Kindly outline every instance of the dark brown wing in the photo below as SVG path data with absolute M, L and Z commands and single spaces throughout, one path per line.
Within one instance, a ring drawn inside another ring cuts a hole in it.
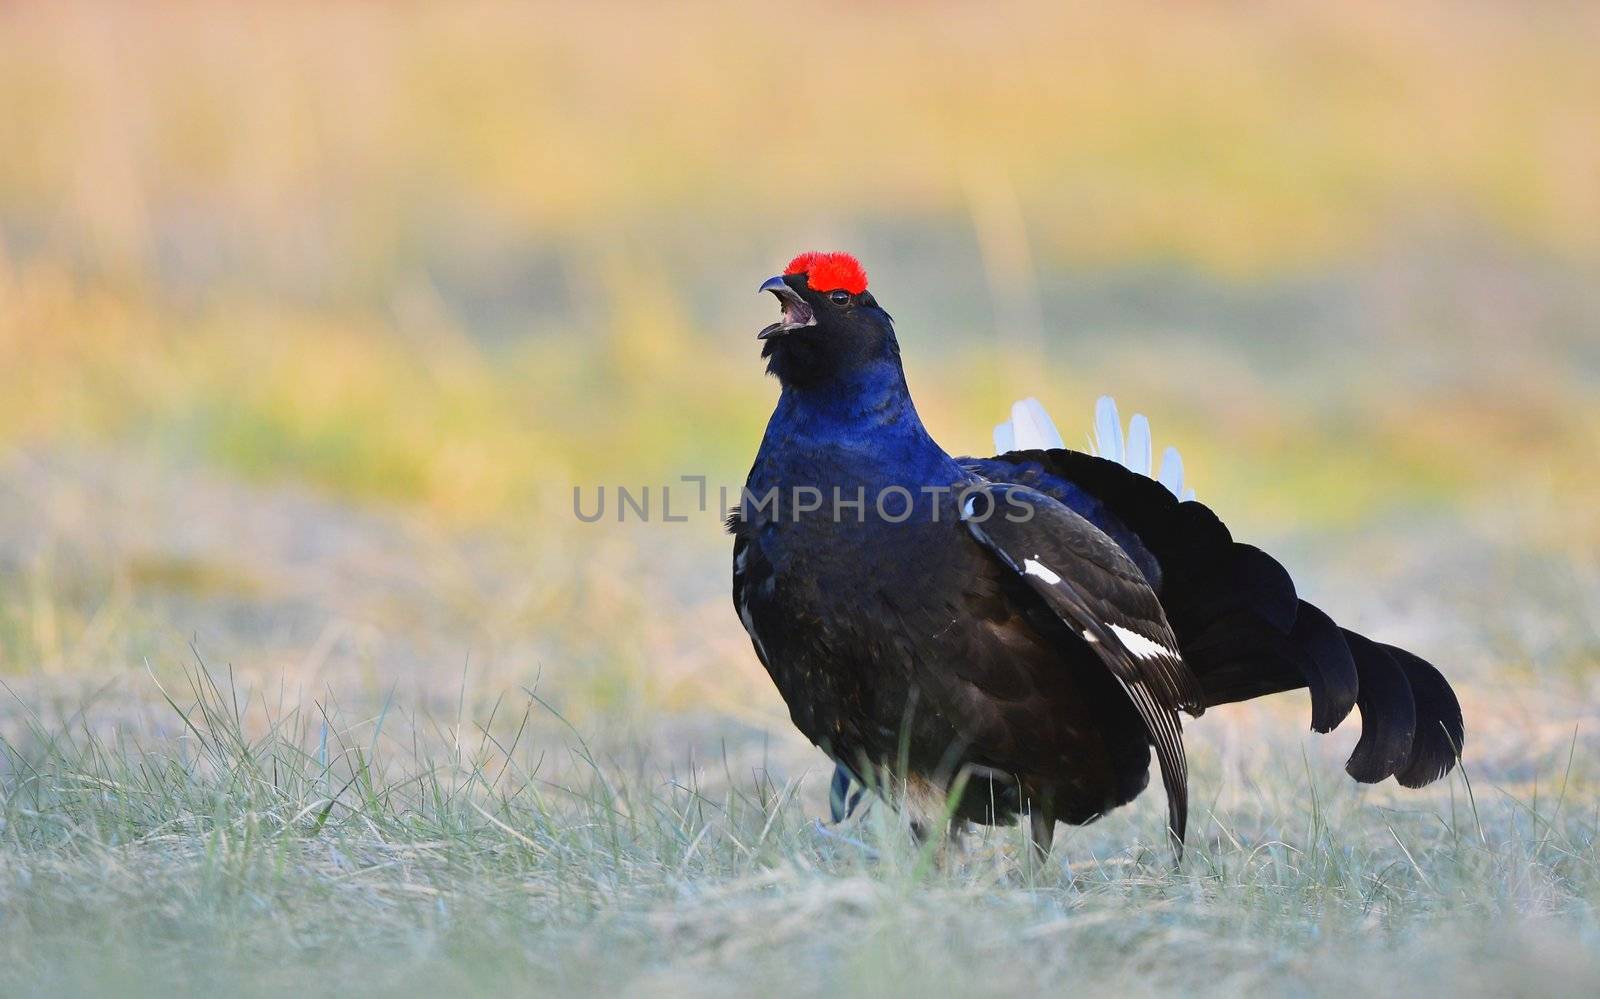
M 974 538 L 1029 584 L 1063 620 L 1087 642 L 1124 689 L 1147 728 L 1156 751 L 1169 803 L 1169 825 L 1180 853 L 1186 822 L 1188 773 L 1177 710 L 1201 714 L 1204 700 L 1198 681 L 1184 663 L 1160 603 L 1143 574 L 1115 542 L 1083 517 L 1039 492 L 1016 485 L 990 484 L 969 493 L 962 508 L 963 521 Z
M 1358 782 L 1378 782 L 1391 775 L 1407 786 L 1423 785 L 1450 772 L 1460 754 L 1465 733 L 1459 700 L 1439 671 L 1425 660 L 1341 628 L 1323 611 L 1300 597 L 1286 569 L 1261 549 L 1236 541 L 1214 512 L 1194 500 L 1181 502 L 1162 485 L 1115 462 L 1065 449 L 1017 451 L 989 459 L 961 459 L 965 467 L 984 478 L 1034 487 L 1085 516 L 1130 552 L 1155 587 L 1179 641 L 1184 661 L 1199 680 L 1207 707 L 1302 687 L 1309 688 L 1312 730 L 1328 733 L 1359 706 L 1363 735 L 1345 768 Z

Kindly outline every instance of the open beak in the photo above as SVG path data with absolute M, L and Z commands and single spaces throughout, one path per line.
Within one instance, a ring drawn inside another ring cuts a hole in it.
M 757 292 L 771 292 L 778 298 L 782 312 L 781 320 L 766 327 L 758 334 L 758 339 L 763 340 L 793 332 L 816 324 L 815 315 L 810 305 L 778 275 L 769 279 L 760 286 Z

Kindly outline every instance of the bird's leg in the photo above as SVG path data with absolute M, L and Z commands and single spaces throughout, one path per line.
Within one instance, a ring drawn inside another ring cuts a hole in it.
M 876 861 L 879 855 L 877 850 L 858 839 L 839 831 L 834 827 L 824 823 L 819 819 L 813 819 L 808 829 L 818 845 L 833 848 L 843 846 L 851 849 L 867 860 Z
M 942 873 L 949 874 L 959 868 L 961 858 L 965 851 L 968 822 L 964 819 L 952 817 L 945 825 L 926 819 L 914 819 L 908 823 L 911 834 L 920 850 L 932 850 L 931 857 L 934 867 Z
M 1041 869 L 1046 861 L 1052 847 L 1055 832 L 1056 820 L 1054 809 L 1048 794 L 1040 794 L 1028 795 L 1027 806 L 1029 837 L 1031 849 L 1028 851 L 1030 868 L 1034 870 Z
M 1035 809 L 1029 813 L 1030 836 L 1033 856 L 1035 862 L 1042 865 L 1046 860 L 1052 848 L 1056 822 L 1053 816 L 1046 809 Z
M 970 824 L 964 819 L 952 817 L 947 825 L 946 834 L 938 849 L 936 856 L 936 864 L 942 873 L 949 874 L 958 870 L 966 850 L 966 835 Z
M 951 817 L 947 829 L 947 842 L 951 848 L 958 852 L 964 851 L 966 847 L 966 835 L 968 831 L 969 823 L 964 819 L 957 817 Z

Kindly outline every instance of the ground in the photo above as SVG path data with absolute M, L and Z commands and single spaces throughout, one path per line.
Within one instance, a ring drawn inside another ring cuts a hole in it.
M 1189 725 L 1195 801 L 1188 856 L 1175 870 L 1161 844 L 1159 791 L 1094 826 L 1067 831 L 1042 872 L 1024 868 L 1017 829 L 984 830 L 948 856 L 917 848 L 881 804 L 841 828 L 824 828 L 827 763 L 792 731 L 748 661 L 722 594 L 706 595 L 704 656 L 729 660 L 704 686 L 744 689 L 746 709 L 650 710 L 578 694 L 517 622 L 540 617 L 520 578 L 538 556 L 510 540 L 441 532 L 402 512 L 371 512 L 295 487 L 247 487 L 203 472 L 151 471 L 110 455 L 22 455 L 3 466 L 6 564 L 34 566 L 32 629 L 53 599 L 63 663 L 85 654 L 130 664 L 90 678 L 66 670 L 7 677 L 0 911 L 6 913 L 0 970 L 7 994 L 226 988 L 252 995 L 295 990 L 426 994 L 455 990 L 851 993 L 996 993 L 1038 988 L 1315 994 L 1402 988 L 1579 993 L 1600 969 L 1596 946 L 1596 692 L 1590 670 L 1532 672 L 1513 649 L 1537 649 L 1542 664 L 1592 656 L 1592 639 L 1546 610 L 1594 593 L 1591 578 L 1564 583 L 1556 564 L 1523 573 L 1548 587 L 1499 591 L 1513 554 L 1465 550 L 1449 532 L 1412 524 L 1312 559 L 1320 599 L 1372 632 L 1428 650 L 1462 690 L 1470 740 L 1464 769 L 1427 791 L 1354 785 L 1339 767 L 1354 738 L 1307 733 L 1308 706 L 1293 695 L 1213 711 Z M 683 547 L 705 550 L 704 576 L 721 580 L 726 553 L 705 524 Z M 692 618 L 700 596 L 676 602 Z

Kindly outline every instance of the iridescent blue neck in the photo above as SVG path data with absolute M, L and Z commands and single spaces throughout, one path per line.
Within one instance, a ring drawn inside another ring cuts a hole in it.
M 914 485 L 951 483 L 965 476 L 958 465 L 928 434 L 913 403 L 897 356 L 880 358 L 802 386 L 785 385 L 762 442 L 761 455 L 784 454 L 791 457 L 784 463 L 797 468 L 812 461 L 822 477 L 834 471 L 858 480 Z

